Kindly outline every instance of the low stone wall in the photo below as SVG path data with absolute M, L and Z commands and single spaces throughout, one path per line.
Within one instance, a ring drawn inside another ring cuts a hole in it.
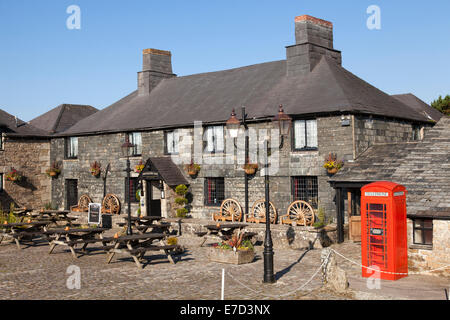
M 308 249 L 311 248 L 321 248 L 326 247 L 337 241 L 337 236 L 336 227 L 333 225 L 328 226 L 319 230 L 312 227 L 281 225 L 275 224 L 277 225 L 271 225 L 271 233 L 274 248 Z M 184 234 L 195 235 L 196 232 L 206 232 L 207 230 L 203 225 L 210 224 L 215 224 L 216 222 L 210 220 L 196 219 L 182 219 L 180 223 L 174 221 L 172 222 L 174 229 L 178 229 L 181 225 L 181 233 Z M 249 223 L 245 230 L 249 232 L 254 232 L 257 234 L 254 238 L 258 243 L 263 244 L 265 236 L 265 224 L 255 224 Z
M 437 269 L 450 264 L 450 221 L 446 220 L 433 220 L 433 246 L 426 246 L 414 245 L 412 239 L 413 233 L 412 221 L 408 219 L 408 266 L 411 271 L 424 271 Z M 432 274 L 450 276 L 450 268 L 442 269 L 432 273 Z

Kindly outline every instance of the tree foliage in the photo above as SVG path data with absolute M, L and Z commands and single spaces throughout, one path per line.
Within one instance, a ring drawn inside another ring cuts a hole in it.
M 447 114 L 445 115 L 450 115 L 450 95 L 446 95 L 445 98 L 442 98 L 442 96 L 439 96 L 439 98 L 432 102 L 431 105 L 432 107 L 436 109 L 442 113 Z

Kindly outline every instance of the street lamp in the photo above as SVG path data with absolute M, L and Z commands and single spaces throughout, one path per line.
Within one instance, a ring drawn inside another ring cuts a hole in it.
M 126 134 L 125 142 L 121 145 L 122 154 L 127 160 L 126 164 L 127 166 L 125 170 L 127 174 L 127 189 L 126 187 L 127 203 L 128 207 L 127 208 L 128 219 L 127 224 L 127 235 L 131 235 L 132 234 L 131 223 L 131 202 L 130 196 L 131 198 L 130 191 L 130 172 L 132 171 L 130 167 L 130 161 L 129 159 L 135 146 L 134 144 L 130 143 L 128 134 Z
M 269 142 L 267 136 L 264 142 L 265 158 L 264 170 L 265 178 L 265 206 L 266 210 L 265 214 L 266 218 L 266 228 L 263 254 L 264 260 L 264 276 L 263 283 L 272 283 L 276 282 L 274 274 L 273 261 L 273 246 L 270 228 L 270 203 L 269 196 L 270 198 L 269 185 L 269 167 L 268 158 Z M 292 123 L 292 119 L 289 115 L 285 114 L 281 105 L 279 107 L 279 112 L 273 119 L 273 124 L 280 129 L 279 133 L 281 137 L 280 149 L 282 148 L 284 136 L 288 136 Z
M 226 125 L 227 131 L 230 137 L 234 139 L 238 137 L 238 133 L 241 125 L 242 124 L 245 130 L 245 163 L 246 165 L 249 157 L 249 144 L 248 139 L 249 139 L 247 131 L 248 127 L 246 123 L 246 116 L 245 107 L 242 107 L 241 112 L 242 110 L 242 120 L 237 119 L 235 109 L 233 109 L 230 118 L 227 120 Z M 247 215 L 249 210 L 248 189 L 248 175 L 245 171 L 244 175 L 245 199 L 245 216 Z M 235 146 L 237 148 L 236 143 Z

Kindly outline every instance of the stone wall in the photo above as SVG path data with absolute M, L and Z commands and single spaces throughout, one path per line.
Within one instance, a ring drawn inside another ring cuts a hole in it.
M 323 166 L 324 158 L 330 153 L 336 153 L 339 159 L 346 161 L 353 160 L 355 144 L 359 153 L 370 142 L 408 139 L 412 134 L 411 124 L 392 121 L 374 120 L 369 125 L 363 117 L 356 119 L 354 131 L 351 120 L 347 123 L 342 122 L 341 116 L 317 117 L 318 149 L 311 151 L 292 151 L 291 137 L 286 137 L 279 152 L 278 161 L 278 168 L 270 177 L 270 200 L 274 203 L 279 215 L 285 215 L 289 205 L 293 200 L 291 188 L 291 180 L 293 176 L 318 176 L 318 189 L 319 207 L 323 208 L 329 221 L 335 221 L 335 193 L 328 183 L 330 178 Z M 79 137 L 78 160 L 64 160 L 64 138 L 52 139 L 52 160 L 60 160 L 63 164 L 63 171 L 59 178 L 54 180 L 52 186 L 53 202 L 60 208 L 66 207 L 65 179 L 78 179 L 78 196 L 87 193 L 95 201 L 101 202 L 103 195 L 103 179 L 90 176 L 89 165 L 95 161 L 99 161 L 104 169 L 110 163 L 110 169 L 106 182 L 106 193 L 115 193 L 124 205 L 125 193 L 125 171 L 126 160 L 121 155 L 120 147 L 125 138 L 125 133 L 85 136 Z M 225 140 L 225 153 L 203 155 L 200 161 L 194 157 L 195 162 L 201 164 L 201 169 L 196 178 L 189 177 L 184 170 L 184 164 L 189 163 L 193 156 L 194 128 L 182 128 L 180 132 L 179 156 L 173 158 L 189 182 L 193 201 L 189 204 L 191 216 L 195 218 L 210 218 L 212 213 L 219 210 L 219 206 L 204 206 L 204 187 L 205 177 L 223 177 L 225 182 L 225 198 L 235 198 L 245 210 L 244 173 L 242 166 L 244 159 L 243 141 L 237 141 L 238 152 L 231 141 Z M 260 167 L 255 175 L 249 177 L 249 210 L 256 201 L 265 198 L 264 178 L 262 167 L 264 159 L 258 157 L 258 143 L 250 141 L 250 152 L 251 162 L 258 161 Z M 132 169 L 141 160 L 145 161 L 149 156 L 164 156 L 164 131 L 142 131 L 142 157 L 131 158 Z M 174 193 L 166 190 L 166 200 L 161 203 L 163 216 L 174 217 L 176 213 L 173 204 Z M 271 122 L 249 123 L 249 128 L 254 132 L 261 143 L 265 134 L 264 129 L 269 130 L 272 126 Z M 139 204 L 132 204 L 132 213 L 137 210 Z M 280 142 L 275 142 L 277 151 Z M 138 176 L 133 172 L 131 176 Z M 350 120 L 351 116 L 345 116 Z
M 450 220 L 433 220 L 433 245 L 429 246 L 413 245 L 413 225 L 412 220 L 408 219 L 407 225 L 408 227 L 408 263 L 410 271 L 424 271 L 436 269 L 450 264 Z M 450 268 L 449 268 L 433 272 L 433 274 L 450 276 Z
M 389 119 L 383 119 L 366 116 L 355 116 L 355 148 L 356 156 L 360 154 L 376 143 L 390 143 L 412 141 L 413 133 L 413 125 L 411 122 Z
M 51 179 L 44 173 L 50 166 L 50 144 L 49 140 L 25 139 L 6 137 L 4 143 L 4 149 L 0 151 L 0 172 L 4 174 L 3 185 L 4 189 L 0 193 L 0 200 L 2 209 L 9 209 L 10 203 L 14 203 L 16 206 L 39 209 L 51 201 Z M 6 173 L 10 172 L 12 167 L 16 169 L 23 177 L 22 181 L 16 182 L 6 181 L 5 177 Z

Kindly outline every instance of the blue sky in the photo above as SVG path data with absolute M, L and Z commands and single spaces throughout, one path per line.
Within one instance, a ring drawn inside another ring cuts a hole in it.
M 171 1 L 57 0 L 49 1 L 0 0 L 0 108 L 27 121 L 62 103 L 89 104 L 101 110 L 137 88 L 137 73 L 142 67 L 142 48 L 154 48 L 172 51 L 173 71 L 179 76 L 231 68 L 271 61 L 285 59 L 285 46 L 294 44 L 294 17 L 306 14 L 334 22 L 334 47 L 342 51 L 343 67 L 389 94 L 406 93 L 410 92 L 429 103 L 440 95 L 450 94 L 450 18 L 450 0 L 418 1 L 388 0 L 274 1 L 261 0 Z M 381 10 L 381 30 L 369 30 L 365 24 L 369 16 L 366 11 L 370 5 L 378 5 Z M 71 5 L 78 5 L 81 10 L 81 30 L 70 30 L 65 25 L 70 15 L 65 10 Z

